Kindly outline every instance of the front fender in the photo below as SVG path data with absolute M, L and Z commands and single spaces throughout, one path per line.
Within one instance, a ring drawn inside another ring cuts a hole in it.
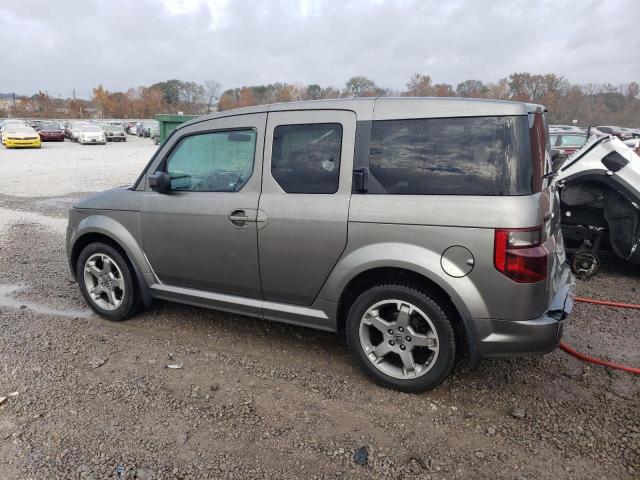
M 421 275 L 438 285 L 451 299 L 458 312 L 464 320 L 471 318 L 488 318 L 487 306 L 475 284 L 468 276 L 460 278 L 449 277 L 441 268 L 441 253 L 418 246 L 397 242 L 385 242 L 366 245 L 345 253 L 337 263 L 318 296 L 333 302 L 338 302 L 342 293 L 349 283 L 361 273 L 378 268 L 397 268 L 407 270 Z
M 82 218 L 84 214 L 81 210 L 75 214 L 80 216 L 74 229 L 73 226 L 73 215 L 70 213 L 70 227 L 73 231 L 69 232 L 67 250 L 70 259 L 73 247 L 79 239 L 88 234 L 102 234 L 116 242 L 125 252 L 137 273 L 140 280 L 144 280 L 144 276 L 153 273 L 140 246 L 139 237 L 139 212 L 128 211 L 88 214 Z

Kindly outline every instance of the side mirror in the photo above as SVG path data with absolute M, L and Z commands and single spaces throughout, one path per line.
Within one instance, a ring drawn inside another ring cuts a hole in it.
M 169 173 L 159 171 L 155 173 L 148 176 L 148 180 L 150 188 L 155 191 L 161 193 L 168 193 L 171 189 L 171 179 Z

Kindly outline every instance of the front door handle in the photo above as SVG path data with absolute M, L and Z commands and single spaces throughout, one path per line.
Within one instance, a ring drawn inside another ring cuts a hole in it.
M 228 217 L 232 224 L 238 227 L 245 227 L 247 222 L 249 221 L 249 218 L 244 210 L 234 210 Z

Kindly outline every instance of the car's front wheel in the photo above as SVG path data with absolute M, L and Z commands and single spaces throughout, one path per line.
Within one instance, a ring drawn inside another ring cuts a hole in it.
M 454 331 L 443 307 L 427 294 L 408 285 L 397 284 L 376 286 L 364 292 L 354 301 L 349 310 L 346 327 L 346 334 L 348 346 L 354 360 L 372 379 L 382 386 L 412 393 L 416 393 L 434 388 L 448 376 L 454 364 L 456 349 Z
M 76 276 L 82 293 L 89 306 L 97 313 L 107 319 L 117 321 L 126 319 L 132 315 L 139 309 L 140 299 L 135 278 L 131 268 L 122 253 L 110 245 L 97 242 L 86 246 L 79 255 L 76 267 Z

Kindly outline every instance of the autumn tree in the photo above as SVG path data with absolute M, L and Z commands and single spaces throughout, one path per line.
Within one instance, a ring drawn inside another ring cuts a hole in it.
M 435 84 L 433 88 L 434 92 L 434 96 L 439 97 L 450 97 L 455 96 L 455 93 L 451 84 L 441 83 L 439 84 Z
M 457 96 L 463 97 L 474 98 L 480 98 L 485 97 L 488 92 L 488 88 L 479 80 L 470 79 L 462 82 L 458 84 L 456 88 L 456 92 Z
M 487 89 L 486 98 L 505 100 L 510 98 L 510 91 L 508 81 L 505 77 L 496 83 L 490 83 L 486 85 Z
M 344 91 L 344 96 L 349 97 L 367 97 L 374 96 L 378 93 L 378 88 L 374 81 L 363 76 L 356 76 L 349 79 L 346 83 Z
M 251 106 L 258 104 L 256 98 L 253 93 L 252 88 L 248 87 L 242 87 L 228 90 L 223 93 L 218 102 L 218 108 L 220 111 Z
M 312 84 L 307 86 L 307 95 L 310 100 L 317 100 L 321 98 L 322 88 L 320 85 L 316 84 Z
M 163 93 L 158 87 L 139 87 L 139 115 L 143 118 L 153 118 L 157 113 L 166 112 L 168 107 Z
M 112 108 L 109 93 L 101 84 L 94 88 L 93 87 L 92 101 L 94 106 L 96 110 L 100 112 L 100 116 L 104 118 L 110 116 L 110 112 Z
M 432 84 L 432 78 L 428 75 L 424 75 L 416 73 L 411 77 L 410 81 L 406 84 L 407 90 L 403 95 L 410 96 L 418 96 L 423 97 L 430 96 L 434 95 L 434 88 Z
M 150 88 L 156 88 L 160 90 L 163 94 L 166 103 L 170 105 L 177 104 L 180 100 L 182 81 L 175 79 L 165 81 L 153 84 Z

